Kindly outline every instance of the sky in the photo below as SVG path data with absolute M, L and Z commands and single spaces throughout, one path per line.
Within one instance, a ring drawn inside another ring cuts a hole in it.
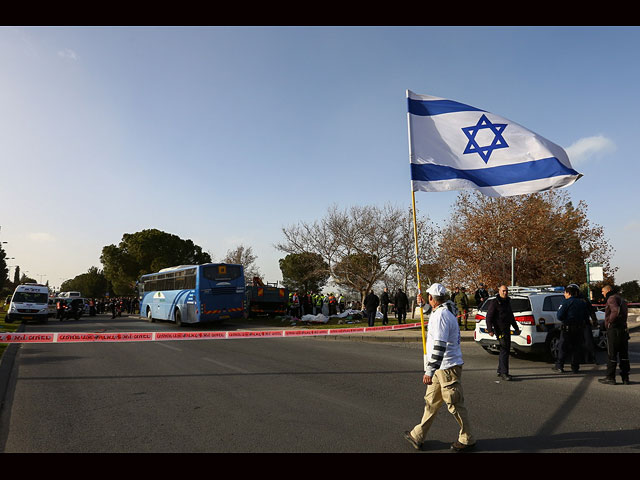
M 55 287 L 94 266 L 103 268 L 99 260 L 103 246 L 120 243 L 123 234 L 154 228 L 192 240 L 217 261 L 240 244 L 252 247 L 265 282 L 282 280 L 277 260 L 286 256 L 274 246 L 283 240 L 282 227 L 322 219 L 330 206 L 379 205 L 411 206 L 406 90 L 466 103 L 514 121 L 565 148 L 574 168 L 585 176 L 566 189 L 574 202 L 587 202 L 590 223 L 602 226 L 615 252 L 616 284 L 640 278 L 638 185 L 640 169 L 635 151 L 640 107 L 640 27 L 399 27 L 294 26 L 272 27 L 0 27 L 0 240 L 7 254 L 11 279 L 16 264 L 32 278 Z M 417 212 L 440 224 L 450 216 L 457 192 L 416 193 Z

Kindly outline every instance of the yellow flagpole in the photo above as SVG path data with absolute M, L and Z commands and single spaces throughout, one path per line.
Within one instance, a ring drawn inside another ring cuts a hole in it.
M 421 283 L 419 269 L 420 271 L 418 245 L 418 235 L 416 215 L 415 193 L 412 182 L 410 182 L 412 194 L 413 217 L 414 233 L 415 246 L 416 264 L 417 283 L 418 287 L 418 292 L 422 297 Z M 422 307 L 420 305 L 420 314 L 422 334 L 423 354 L 426 357 L 426 339 L 425 332 L 424 315 Z M 407 111 L 407 117 L 409 152 L 410 164 L 413 153 L 412 152 L 411 126 L 410 115 Z M 407 98 L 409 98 L 409 90 L 406 91 Z
M 420 271 L 418 248 L 418 237 L 417 228 L 416 211 L 415 196 L 415 192 L 412 187 L 412 197 L 413 215 L 414 237 L 415 243 L 416 265 L 416 269 L 418 289 L 418 293 L 422 295 L 420 276 L 419 269 Z M 421 323 L 422 334 L 423 354 L 426 355 L 426 341 L 425 332 L 424 315 L 423 310 L 421 306 L 419 306 Z

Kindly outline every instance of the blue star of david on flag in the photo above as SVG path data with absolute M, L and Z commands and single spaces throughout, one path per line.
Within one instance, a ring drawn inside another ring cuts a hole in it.
M 512 121 L 490 112 L 452 100 L 407 91 L 410 159 L 412 190 L 431 192 L 474 189 L 488 196 L 506 196 L 533 193 L 569 186 L 583 175 L 572 168 L 570 160 L 562 147 Z
M 491 154 L 495 149 L 508 148 L 509 146 L 503 138 L 502 133 L 508 125 L 505 123 L 493 123 L 487 118 L 485 114 L 482 115 L 475 126 L 461 128 L 469 140 L 463 153 L 464 154 L 478 153 L 486 164 L 489 160 Z M 494 138 L 490 145 L 480 147 L 475 139 L 479 131 L 484 129 L 489 129 L 494 133 Z

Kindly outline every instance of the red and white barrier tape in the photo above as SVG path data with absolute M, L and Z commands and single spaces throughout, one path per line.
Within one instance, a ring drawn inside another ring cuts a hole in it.
M 165 332 L 131 332 L 109 333 L 83 333 L 79 332 L 61 333 L 0 333 L 0 343 L 72 343 L 95 342 L 134 342 L 157 341 L 185 340 L 226 339 L 253 338 L 292 337 L 338 335 L 358 333 L 364 333 L 394 330 L 399 330 L 420 327 L 420 323 L 393 325 L 373 327 L 326 329 L 304 329 L 249 331 L 209 331 L 191 332 L 187 331 Z

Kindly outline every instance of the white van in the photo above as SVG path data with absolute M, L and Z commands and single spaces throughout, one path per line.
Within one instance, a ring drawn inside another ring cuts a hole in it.
M 46 323 L 48 321 L 49 311 L 48 301 L 49 295 L 49 290 L 46 285 L 36 284 L 23 284 L 17 286 L 12 297 L 6 317 L 5 322 L 12 323 L 15 321 L 25 321 L 32 320 Z

